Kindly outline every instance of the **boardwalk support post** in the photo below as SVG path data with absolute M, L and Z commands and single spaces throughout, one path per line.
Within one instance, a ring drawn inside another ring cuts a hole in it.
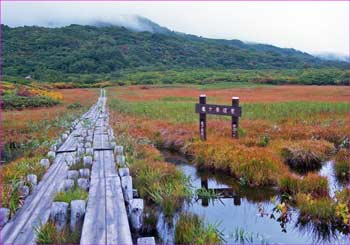
M 84 200 L 75 200 L 71 201 L 71 208 L 70 227 L 71 231 L 74 231 L 81 228 L 83 224 L 83 221 L 86 209 L 86 201 Z
M 65 227 L 67 223 L 68 213 L 68 203 L 64 202 L 53 202 L 52 205 L 50 213 L 50 217 L 51 219 L 54 223 L 57 231 L 62 231 Z
M 143 217 L 144 203 L 143 199 L 138 198 L 136 199 L 132 199 L 129 204 L 129 212 L 131 224 L 132 228 L 136 231 L 138 231 L 142 228 L 143 222 Z

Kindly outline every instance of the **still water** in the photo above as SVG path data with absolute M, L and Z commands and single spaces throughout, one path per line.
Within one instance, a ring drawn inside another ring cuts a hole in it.
M 242 187 L 238 182 L 230 178 L 199 171 L 193 166 L 189 164 L 185 158 L 178 154 L 164 151 L 163 154 L 167 162 L 177 165 L 180 170 L 190 177 L 193 190 L 201 188 L 206 188 L 223 194 L 224 197 L 219 199 L 199 199 L 184 203 L 182 210 L 194 213 L 204 218 L 205 221 L 217 225 L 222 234 L 225 243 L 232 244 L 250 243 L 261 244 L 313 244 L 317 243 L 324 244 L 349 244 L 350 237 L 343 234 L 334 229 L 309 223 L 304 225 L 298 224 L 298 218 L 299 214 L 297 209 L 293 209 L 289 211 L 288 221 L 282 223 L 277 220 L 280 214 L 274 213 L 275 218 L 270 218 L 279 197 L 276 190 L 269 189 Z M 159 238 L 159 242 L 169 244 L 173 243 L 174 235 L 174 229 L 178 216 L 178 212 L 171 220 L 165 219 L 161 213 L 158 219 L 157 229 Z M 327 163 L 323 169 L 321 169 L 321 174 L 326 175 L 332 173 L 332 165 Z M 331 182 L 332 188 L 332 194 L 340 186 L 335 187 L 336 182 Z

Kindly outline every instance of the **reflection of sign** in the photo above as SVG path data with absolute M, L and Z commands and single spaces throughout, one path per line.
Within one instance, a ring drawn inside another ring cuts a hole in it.
M 200 113 L 213 114 L 220 115 L 235 116 L 240 117 L 241 115 L 241 107 L 226 106 L 222 105 L 215 105 L 205 104 L 205 105 L 197 103 L 195 109 L 196 113 Z
M 239 98 L 237 97 L 232 97 L 232 106 L 206 104 L 206 95 L 202 95 L 199 97 L 199 101 L 200 102 L 195 105 L 195 112 L 199 114 L 199 118 L 200 122 L 199 124 L 200 136 L 202 140 L 206 140 L 206 114 L 224 115 L 233 117 L 232 118 L 231 126 L 232 132 L 232 137 L 234 138 L 238 138 L 238 132 L 239 118 L 242 114 L 242 110 L 240 106 L 239 105 Z

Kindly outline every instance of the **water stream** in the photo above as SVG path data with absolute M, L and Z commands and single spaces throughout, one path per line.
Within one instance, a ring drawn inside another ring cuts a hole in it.
M 336 230 L 331 228 L 312 224 L 298 224 L 298 218 L 299 214 L 297 209 L 290 210 L 289 214 L 289 218 L 287 222 L 281 222 L 277 221 L 279 215 L 275 213 L 275 218 L 270 217 L 277 202 L 273 201 L 279 199 L 278 192 L 271 188 L 251 188 L 242 186 L 232 178 L 200 171 L 193 166 L 189 164 L 187 160 L 179 154 L 163 151 L 164 158 L 168 163 L 176 164 L 181 171 L 190 177 L 193 190 L 200 188 L 205 188 L 218 192 L 223 193 L 223 198 L 210 200 L 206 199 L 191 200 L 190 203 L 185 202 L 181 211 L 186 211 L 197 214 L 202 217 L 207 222 L 217 224 L 218 228 L 223 234 L 224 242 L 230 244 L 255 243 L 262 244 L 313 244 L 318 243 L 349 244 L 349 236 L 344 235 Z M 178 212 L 171 220 L 166 219 L 163 214 L 159 215 L 157 227 L 159 242 L 166 243 L 173 243 L 174 235 L 174 229 L 178 216 Z M 321 171 L 321 173 L 331 179 L 332 163 L 327 163 Z M 334 181 L 329 181 L 334 188 L 330 192 L 334 194 L 336 189 Z

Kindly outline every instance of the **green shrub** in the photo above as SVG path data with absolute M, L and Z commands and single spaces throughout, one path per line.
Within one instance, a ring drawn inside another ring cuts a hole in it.
M 60 101 L 58 100 L 53 99 L 49 97 L 43 96 L 28 97 L 24 96 L 10 95 L 6 95 L 2 97 L 2 108 L 5 110 L 12 110 L 28 108 L 47 107 L 51 107 L 60 104 Z
M 84 106 L 80 103 L 78 102 L 74 102 L 76 103 L 73 103 L 67 106 L 67 109 L 78 109 L 83 107 Z
M 174 240 L 176 244 L 218 244 L 222 243 L 222 239 L 220 233 L 215 225 L 204 225 L 202 219 L 197 216 L 198 215 L 187 213 L 182 213 L 180 216 L 175 228 L 175 236 Z

